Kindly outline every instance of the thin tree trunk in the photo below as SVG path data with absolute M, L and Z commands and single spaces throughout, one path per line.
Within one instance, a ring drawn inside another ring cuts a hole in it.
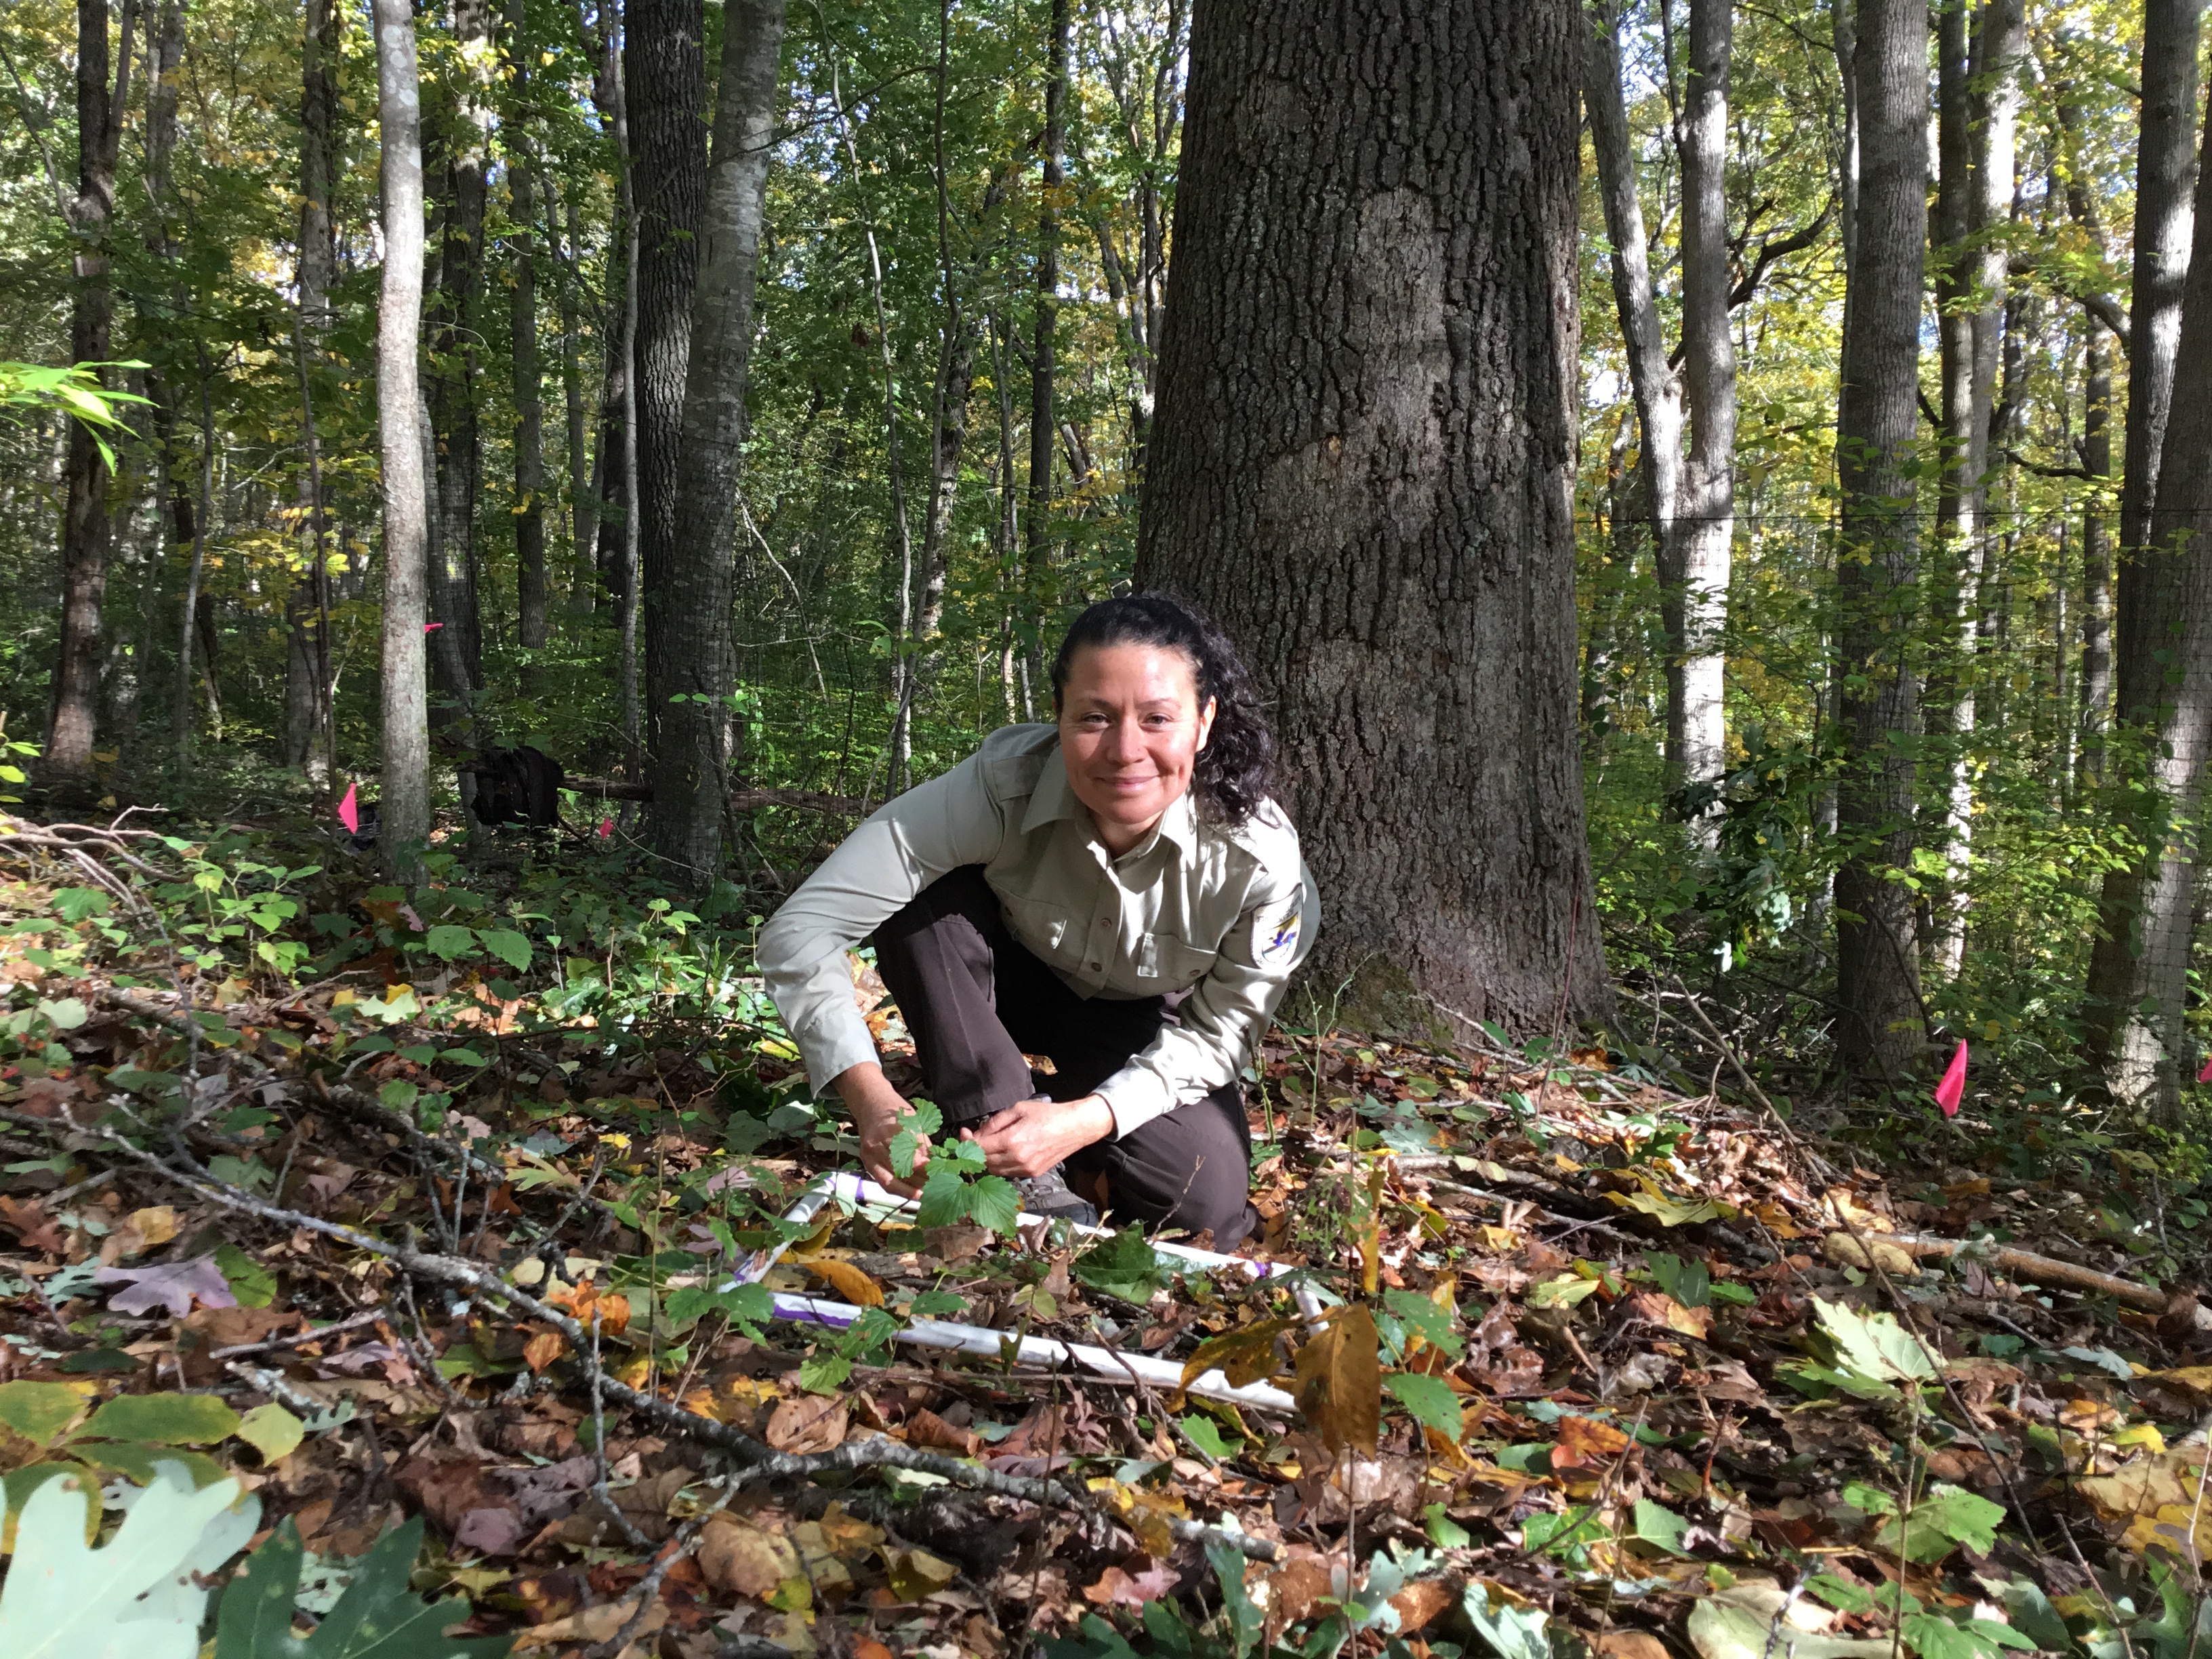
M 382 762 L 380 848 L 387 874 L 402 882 L 422 878 L 422 852 L 431 828 L 424 644 L 427 574 L 427 480 L 423 466 L 417 362 L 424 248 L 420 95 L 413 12 L 410 0 L 374 0 L 382 165 L 381 214 L 385 247 L 379 320 L 378 386 L 383 502 L 384 577 L 380 708 Z
M 631 356 L 638 454 L 634 507 L 642 569 L 644 649 L 641 740 L 647 753 L 654 752 L 672 688 L 665 683 L 668 633 L 677 609 L 692 607 L 694 598 L 672 586 L 671 572 L 682 565 L 681 542 L 701 528 L 683 523 L 678 482 L 698 254 L 697 235 L 708 163 L 702 0 L 629 0 L 623 11 L 623 112 L 629 139 L 637 240 L 635 322 Z
M 1860 107 L 1860 192 L 1839 398 L 1838 463 L 1843 503 L 1838 581 L 1838 713 L 1848 756 L 1838 793 L 1838 836 L 1848 852 L 1836 879 L 1840 1051 L 1852 1073 L 1899 1085 L 1917 1074 L 1928 1052 L 1912 919 L 1906 893 L 1888 872 L 1911 866 L 1915 747 L 1920 719 L 1910 599 L 1917 578 L 1918 538 L 1913 502 L 1918 342 L 1927 228 L 1927 0 L 1863 0 L 1857 9 L 1855 76 Z
M 1668 358 L 1653 280 L 1620 78 L 1617 23 L 1609 6 L 1601 0 L 1588 10 L 1583 84 L 1612 260 L 1613 284 L 1638 417 L 1640 509 L 1648 525 L 1662 595 L 1662 628 L 1667 631 L 1668 709 L 1679 707 L 1674 645 L 1681 635 L 1681 586 L 1674 523 L 1681 481 L 1683 428 L 1682 385 Z M 1676 725 L 1671 717 L 1667 725 L 1670 775 L 1674 772 Z
M 205 567 L 206 540 L 213 509 L 215 448 L 212 428 L 211 388 L 212 368 L 202 348 L 198 377 L 201 411 L 200 478 L 191 562 L 182 600 L 177 671 L 173 706 L 173 744 L 175 759 L 180 769 L 188 761 L 191 745 L 192 669 L 196 636 L 204 641 L 205 675 L 212 735 L 221 742 L 222 708 L 215 678 L 214 641 L 207 636 L 209 617 L 200 610 L 199 599 Z
M 1020 590 L 1018 568 L 1018 510 L 1015 479 L 1012 398 L 1007 371 L 1011 330 L 994 312 L 986 318 L 992 358 L 992 375 L 999 407 L 999 511 L 994 527 L 1001 605 L 999 647 L 999 672 L 1008 723 L 1035 719 L 1025 679 L 1017 687 L 1016 598 Z
M 516 535 L 519 643 L 526 649 L 543 648 L 549 636 L 550 595 L 545 553 L 542 370 L 538 337 L 537 263 L 533 240 L 536 220 L 533 142 L 530 135 L 531 62 L 537 47 L 528 33 L 522 0 L 506 0 L 512 104 L 502 132 L 507 157 L 511 222 L 511 365 L 515 483 L 513 516 Z
M 1052 0 L 1047 56 L 1036 255 L 1035 331 L 1032 350 L 1029 471 L 1026 514 L 1024 583 L 1031 622 L 1040 621 L 1050 600 L 1044 575 L 1051 559 L 1050 523 L 1054 448 L 1060 191 L 1065 181 L 1066 142 L 1064 107 L 1067 86 L 1071 28 L 1071 0 Z
M 1732 23 L 1731 0 L 1690 0 L 1689 70 L 1680 138 L 1683 172 L 1683 343 L 1690 446 L 1682 467 L 1678 526 L 1680 626 L 1669 669 L 1668 743 L 1685 788 L 1711 787 L 1725 772 L 1724 643 L 1735 522 L 1734 450 L 1737 422 L 1736 363 L 1729 318 L 1731 278 L 1726 190 Z M 1696 842 L 1710 846 L 1717 830 L 1717 816 L 1709 808 L 1688 814 Z
M 74 240 L 70 350 L 73 362 L 105 363 L 110 360 L 113 309 L 108 238 L 113 211 L 121 117 L 127 102 L 137 0 L 125 0 L 112 86 L 106 0 L 77 0 L 76 106 L 79 139 L 77 190 L 64 206 Z M 52 710 L 44 751 L 44 769 L 56 777 L 81 776 L 89 772 L 99 714 L 102 613 L 110 535 L 107 497 L 111 468 L 89 426 L 73 421 L 69 428 L 62 548 L 62 614 Z
M 1574 0 L 1431 0 L 1388 8 L 1346 0 L 1216 0 L 1196 9 L 1158 408 L 1140 527 L 1138 585 L 1179 589 L 1213 611 L 1272 701 L 1287 774 L 1281 793 L 1331 912 L 1307 970 L 1324 987 L 1348 979 L 1347 1024 L 1435 1034 L 1448 1018 L 1492 1019 L 1532 1032 L 1609 1010 L 1585 839 L 1578 741 L 1572 494 L 1577 442 L 1577 90 L 1587 43 Z M 1483 663 L 1480 674 L 1442 672 L 1445 663 Z
M 2104 493 L 2109 490 L 2112 467 L 2110 423 L 2112 376 L 2103 325 L 2084 313 L 2086 388 L 2081 461 L 2092 485 L 2083 509 L 2082 541 L 2083 558 L 2077 787 L 2086 787 L 2103 777 L 2105 738 L 2110 725 L 2112 686 L 2111 641 L 2112 556 L 2109 507 Z
M 461 725 L 471 726 L 475 699 L 482 685 L 481 554 L 476 526 L 483 466 L 478 400 L 482 301 L 490 123 L 489 0 L 452 0 L 453 26 L 461 65 L 459 96 L 446 134 L 446 204 L 438 295 L 433 319 L 431 407 L 437 447 L 438 533 L 432 548 L 430 596 L 434 615 L 449 637 L 432 657 L 442 693 L 459 705 Z
M 687 530 L 671 549 L 670 591 L 684 598 L 668 617 L 661 684 L 668 694 L 653 762 L 654 847 L 702 894 L 711 888 L 721 868 L 721 837 L 732 757 L 736 662 L 732 632 L 733 527 L 739 481 L 756 282 L 765 187 L 779 115 L 785 0 L 726 0 L 722 56 L 690 338 L 682 450 L 676 483 L 679 521 Z
M 336 240 L 331 209 L 334 188 L 333 144 L 337 104 L 340 15 L 329 0 L 307 0 L 303 37 L 300 216 L 295 351 L 301 401 L 302 434 L 307 465 L 299 483 L 302 569 L 286 595 L 287 652 L 283 759 L 287 766 L 305 769 L 314 781 L 326 781 L 336 761 L 326 750 L 331 729 L 328 556 L 319 452 L 313 409 L 313 369 L 331 322 L 328 294 L 336 274 Z
M 643 777 L 645 732 L 638 653 L 642 594 L 642 545 L 644 514 L 640 502 L 642 414 L 639 398 L 640 246 L 641 238 L 635 169 L 627 118 L 628 100 L 624 58 L 616 58 L 612 93 L 626 267 L 623 284 L 622 381 L 623 391 L 621 440 L 621 484 L 625 511 L 621 526 L 619 690 L 627 769 L 632 778 Z
M 1832 48 L 1838 69 L 1843 120 L 1837 160 L 1840 202 L 1839 234 L 1847 296 L 1856 261 L 1857 215 L 1860 188 L 1860 118 L 1856 78 L 1855 0 L 1831 0 Z
M 562 333 L 562 370 L 566 450 L 571 519 L 569 560 L 572 608 L 578 616 L 590 616 L 595 608 L 597 571 L 593 550 L 597 534 L 598 501 L 593 485 L 594 467 L 589 453 L 580 349 L 580 309 L 574 287 L 583 253 L 574 191 L 570 191 L 562 204 L 553 192 L 555 183 L 549 175 L 548 217 L 549 244 L 558 246 L 561 238 L 554 209 L 566 206 L 567 258 L 559 263 L 557 290 Z

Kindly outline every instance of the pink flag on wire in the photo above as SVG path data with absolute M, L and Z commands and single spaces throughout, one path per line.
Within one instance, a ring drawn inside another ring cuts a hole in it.
M 598 828 L 598 836 L 604 840 L 611 837 L 613 828 L 613 819 L 609 817 L 603 820 Z
M 2197 1075 L 2197 1081 L 2201 1084 L 2212 1082 L 2212 1058 L 2209 1058 Z
M 1968 1043 L 1962 1039 L 1959 1043 L 1943 1076 L 1935 1091 L 1935 1099 L 1947 1117 L 1954 1117 L 1959 1111 L 1966 1079 L 1968 1058 Z
M 348 791 L 337 807 L 337 817 L 349 834 L 357 834 L 359 830 L 359 815 L 356 785 L 349 781 Z
M 434 622 L 424 623 L 423 628 L 425 634 L 441 629 L 446 625 L 442 623 Z

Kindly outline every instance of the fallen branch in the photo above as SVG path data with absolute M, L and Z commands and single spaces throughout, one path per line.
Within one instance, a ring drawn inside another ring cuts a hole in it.
M 731 811 L 748 811 L 770 807 L 784 807 L 829 814 L 860 815 L 865 804 L 859 799 L 817 791 L 779 788 L 732 789 L 725 799 Z M 623 780 L 569 779 L 562 786 L 586 799 L 651 803 L 654 797 L 652 783 Z
M 2048 1285 L 2109 1296 L 2123 1304 L 2142 1311 L 2164 1314 L 2172 1301 L 2168 1292 L 2072 1263 L 2013 1247 L 1978 1239 L 1953 1239 L 1922 1234 L 1875 1234 L 1870 1237 L 1875 1244 L 1891 1244 L 1917 1258 L 1946 1259 L 1964 1254 L 1986 1262 L 2008 1276 Z M 2212 1310 L 2200 1306 L 2194 1314 L 2197 1328 L 2212 1330 Z

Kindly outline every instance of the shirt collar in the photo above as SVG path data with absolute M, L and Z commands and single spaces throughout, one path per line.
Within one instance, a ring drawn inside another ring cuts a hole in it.
M 1087 813 L 1069 785 L 1063 753 L 1056 744 L 1045 760 L 1022 822 L 1024 835 L 1060 820 L 1071 821 L 1087 834 L 1095 833 Z M 1186 861 L 1196 854 L 1199 844 L 1199 823 L 1194 798 L 1188 789 L 1166 811 L 1158 826 L 1125 857 L 1148 853 L 1161 837 L 1172 842 Z

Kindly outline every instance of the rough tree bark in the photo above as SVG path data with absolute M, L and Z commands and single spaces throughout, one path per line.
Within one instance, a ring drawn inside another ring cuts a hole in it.
M 1438 1010 L 1548 1033 L 1562 1016 L 1599 1015 L 1611 1006 L 1592 908 L 1577 740 L 1571 490 L 1577 447 L 1577 89 L 1585 45 L 1574 0 L 1437 0 L 1386 9 L 1349 0 L 1221 0 L 1196 12 L 1158 410 L 1139 537 L 1139 584 L 1186 592 L 1221 619 L 1273 701 L 1285 768 L 1285 793 L 1328 907 L 1312 971 L 1323 995 L 1351 978 L 1347 1016 L 1376 1026 L 1435 1030 Z
M 438 533 L 431 550 L 430 598 L 434 617 L 443 625 L 432 655 L 441 693 L 459 703 L 465 723 L 482 684 L 482 636 L 478 592 L 481 556 L 476 523 L 482 479 L 482 452 L 477 393 L 491 109 L 489 0 L 452 0 L 453 27 L 462 64 L 457 99 L 446 127 L 446 213 L 440 264 L 441 281 L 433 317 L 431 409 L 437 447 Z
M 331 0 L 306 0 L 302 64 L 300 222 L 297 264 L 300 373 L 305 386 L 332 319 L 327 295 L 336 275 L 336 239 L 331 211 L 341 15 Z M 327 554 L 317 466 L 303 469 L 298 490 L 303 569 L 286 595 L 287 653 L 283 738 L 283 763 L 319 776 L 327 771 L 327 756 L 317 762 L 328 718 L 329 645 L 325 626 L 329 607 Z
M 2110 515 L 2106 501 L 2094 492 L 2084 504 L 2081 639 L 2076 788 L 2083 787 L 2102 778 L 2106 735 L 2110 720 L 2112 686 L 2111 641 L 2112 558 Z M 2085 416 L 2081 460 L 2094 489 L 2108 489 L 2112 475 L 2110 421 L 2112 379 L 2104 328 L 2092 318 L 2085 321 Z
M 76 106 L 78 126 L 78 189 L 64 204 L 75 247 L 70 348 L 75 362 L 105 362 L 110 360 L 113 306 L 107 238 L 113 211 L 121 115 L 126 104 L 137 0 L 125 0 L 112 88 L 107 0 L 77 0 Z M 63 610 L 43 769 L 55 777 L 81 776 L 89 771 L 99 714 L 102 615 L 109 537 L 108 489 L 111 469 L 89 426 L 72 421 L 69 431 L 61 556 Z
M 2167 629 L 2176 621 L 2168 559 L 2150 556 L 2180 343 L 2184 289 L 2191 272 L 2191 188 L 2196 155 L 2198 39 L 2202 0 L 2148 0 L 2144 9 L 2143 90 L 2137 159 L 2136 236 L 2130 312 L 2129 400 L 2125 414 L 2114 640 L 2115 678 L 2112 726 L 2154 735 L 2168 716 Z M 2185 938 L 2191 896 L 2160 859 L 2107 873 L 2100 898 L 2100 931 L 2087 975 L 2086 1013 L 2089 1048 L 2103 1064 L 2115 1096 L 2130 1102 L 2154 1093 L 2162 1103 L 2174 1097 L 2169 1037 L 2178 1037 L 2158 1000 L 2169 971 L 2159 957 L 2178 929 Z M 2167 778 L 2156 765 L 2113 781 L 2128 792 L 2115 805 L 2130 818 L 2143 847 L 2159 847 L 2166 836 Z M 2149 1020 L 2141 1012 L 2147 1000 L 2162 1011 Z
M 725 0 L 723 48 L 701 239 L 698 283 L 692 308 L 682 447 L 677 474 L 678 519 L 686 532 L 668 550 L 667 591 L 682 598 L 666 617 L 659 682 L 665 692 L 653 762 L 655 849 L 702 893 L 718 877 L 733 734 L 732 527 L 738 484 L 763 206 L 779 109 L 786 0 Z
M 1918 1073 L 1927 1052 L 1913 920 L 1905 890 L 1883 872 L 1911 865 L 1919 668 L 1911 647 L 1919 547 L 1913 486 L 1918 349 L 1927 220 L 1927 0 L 1861 0 L 1856 13 L 1855 80 L 1859 111 L 1859 192 L 1838 410 L 1838 468 L 1843 498 L 1837 599 L 1838 714 L 1849 754 L 1838 793 L 1837 824 L 1846 856 L 1836 878 L 1840 1052 L 1853 1073 L 1899 1084 Z
M 1691 442 L 1682 465 L 1675 539 L 1680 550 L 1665 580 L 1680 620 L 1671 623 L 1668 746 L 1679 787 L 1715 784 L 1725 772 L 1724 646 L 1735 520 L 1734 456 L 1738 408 L 1735 357 L 1729 319 L 1732 276 L 1725 189 L 1732 29 L 1731 0 L 1690 0 L 1689 66 L 1678 139 L 1683 170 L 1683 378 Z M 1709 810 L 1689 815 L 1693 840 L 1711 845 L 1718 817 Z
M 511 210 L 511 364 L 515 484 L 514 522 L 518 566 L 518 639 L 524 648 L 542 648 L 548 641 L 550 597 L 545 558 L 543 409 L 536 286 L 534 156 L 530 131 L 530 60 L 536 48 L 528 37 L 522 0 L 507 0 L 511 102 L 503 135 L 508 163 Z
M 379 319 L 378 382 L 385 559 L 380 706 L 382 757 L 380 848 L 386 872 L 397 881 L 420 878 L 420 852 L 430 829 L 424 636 L 427 572 L 427 480 L 422 457 L 418 361 L 424 244 L 420 96 L 411 0 L 374 0 L 381 153 L 381 213 L 385 246 Z
M 679 479 L 699 248 L 696 235 L 706 192 L 708 148 L 702 0 L 630 0 L 623 11 L 623 109 L 629 141 L 638 243 L 632 393 L 636 401 L 638 543 L 642 567 L 643 651 L 641 740 L 648 754 L 655 750 L 672 690 L 665 681 L 670 627 L 697 601 L 673 585 L 672 573 L 684 566 L 684 540 L 698 528 L 684 525 Z

